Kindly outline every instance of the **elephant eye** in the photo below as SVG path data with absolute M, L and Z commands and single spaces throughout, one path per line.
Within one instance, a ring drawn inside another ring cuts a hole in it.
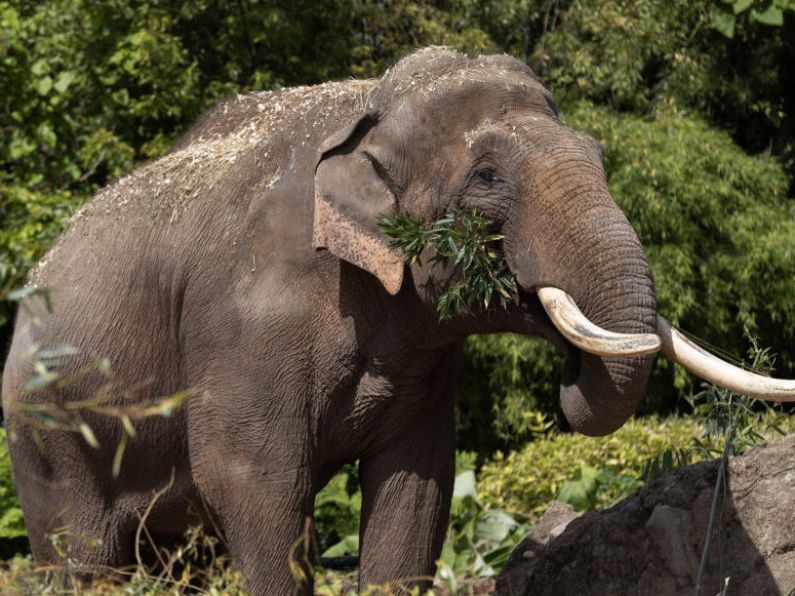
M 483 182 L 490 185 L 496 183 L 499 179 L 495 171 L 490 169 L 485 169 L 478 172 L 477 176 L 479 181 Z

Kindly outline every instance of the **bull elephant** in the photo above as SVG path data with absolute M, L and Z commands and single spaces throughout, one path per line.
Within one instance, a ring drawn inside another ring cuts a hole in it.
M 42 564 L 67 561 L 79 571 L 134 562 L 134 533 L 145 510 L 147 530 L 157 539 L 172 537 L 197 520 L 218 526 L 254 594 L 288 593 L 296 589 L 287 562 L 312 513 L 314 496 L 343 464 L 359 459 L 362 490 L 360 583 L 369 584 L 432 576 L 445 534 L 454 476 L 454 363 L 461 344 L 469 334 L 511 332 L 547 337 L 566 357 L 559 397 L 572 429 L 590 435 L 605 435 L 620 427 L 633 412 L 644 390 L 655 352 L 660 349 L 708 379 L 779 399 L 792 399 L 793 384 L 749 375 L 699 352 L 657 315 L 652 275 L 638 237 L 607 191 L 599 142 L 565 126 L 551 96 L 526 65 L 505 55 L 470 58 L 446 48 L 427 48 L 405 57 L 379 80 L 358 80 L 239 96 L 209 111 L 168 154 L 111 183 L 75 215 L 68 230 L 32 274 L 31 283 L 51 289 L 53 313 L 33 299 L 21 310 L 3 379 L 3 400 L 10 425 L 20 418 L 18 403 L 65 403 L 95 398 L 122 410 L 188 389 L 193 395 L 169 416 L 140 420 L 117 479 L 112 476 L 114 449 L 124 433 L 122 421 L 90 410 L 84 416 L 102 449 L 93 449 L 79 432 L 45 431 L 37 439 L 23 423 L 10 447 L 14 473 L 35 559 Z M 457 276 L 454 265 L 407 264 L 376 223 L 378 215 L 402 213 L 429 222 L 455 209 L 476 209 L 503 237 L 501 249 L 520 291 L 506 308 L 477 309 L 440 321 L 436 309 L 440 294 Z M 36 348 L 63 343 L 79 349 L 62 365 L 68 382 L 27 390 Z M 111 379 L 89 366 L 98 354 L 110 359 Z M 51 534 L 66 527 L 65 544 L 55 550 Z

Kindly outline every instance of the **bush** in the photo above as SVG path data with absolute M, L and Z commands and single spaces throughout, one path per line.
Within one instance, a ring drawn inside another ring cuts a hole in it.
M 37 3 L 0 0 L 0 130 L 1 182 L 11 180 L 44 189 L 90 190 L 130 169 L 135 161 L 160 156 L 170 144 L 207 106 L 237 92 L 319 82 L 347 77 L 380 75 L 386 67 L 418 45 L 451 43 L 474 52 L 494 47 L 487 35 L 474 25 L 458 29 L 453 17 L 431 5 L 398 3 L 384 6 L 353 2 L 317 2 L 311 3 L 200 1 L 187 4 L 148 0 L 130 6 L 109 0 Z
M 336 474 L 318 494 L 315 499 L 314 518 L 320 552 L 325 556 L 358 555 L 359 539 L 359 523 L 362 495 L 359 487 L 357 466 L 347 464 L 343 470 Z
M 456 475 L 446 539 L 441 553 L 437 578 L 444 581 L 452 593 L 464 593 L 456 590 L 456 578 L 463 576 L 475 577 L 494 576 L 508 560 L 514 548 L 528 534 L 529 526 L 518 522 L 504 511 L 487 510 L 479 500 L 476 485 L 476 478 L 474 469 L 462 471 Z
M 22 514 L 12 480 L 10 462 L 5 428 L 0 427 L 0 555 L 5 558 L 16 552 L 25 552 L 27 548 L 27 535 Z
M 533 517 L 542 514 L 549 501 L 555 498 L 566 482 L 577 477 L 584 465 L 640 480 L 647 462 L 671 447 L 688 445 L 693 437 L 703 433 L 703 427 L 692 419 L 680 418 L 659 419 L 653 417 L 645 419 L 633 419 L 609 437 L 593 438 L 577 434 L 562 434 L 550 439 L 531 442 L 521 450 L 505 455 L 499 452 L 482 469 L 478 485 L 480 497 L 486 507 L 500 509 L 526 517 Z M 616 495 L 616 486 L 600 495 L 602 503 L 612 502 Z
M 68 192 L 46 193 L 32 191 L 21 185 L 4 186 L 0 183 L 0 267 L 0 343 L 5 346 L 8 342 L 3 331 L 10 332 L 10 322 L 13 312 L 13 305 L 4 299 L 9 291 L 23 284 L 28 271 L 46 251 L 61 232 L 76 206 L 82 201 Z
M 503 509 L 519 517 L 532 518 L 544 512 L 550 500 L 562 498 L 581 509 L 600 509 L 611 505 L 642 487 L 645 482 L 678 465 L 695 462 L 720 452 L 721 444 L 714 441 L 704 432 L 715 423 L 713 418 L 671 417 L 662 419 L 652 416 L 632 419 L 610 436 L 593 438 L 578 434 L 560 434 L 545 440 L 537 440 L 507 455 L 499 451 L 483 467 L 479 476 L 478 490 L 481 501 L 487 509 Z M 770 411 L 763 415 L 756 415 L 749 421 L 757 432 L 769 439 L 795 431 L 795 418 Z M 583 496 L 586 500 L 585 506 L 578 506 Z M 581 496 L 576 491 L 588 492 Z
M 460 448 L 477 451 L 484 456 L 498 449 L 517 447 L 543 430 L 545 419 L 541 413 L 554 414 L 558 407 L 558 385 L 563 360 L 546 340 L 510 334 L 471 337 L 467 340 L 463 354 L 464 362 L 459 383 L 457 406 L 458 443 Z

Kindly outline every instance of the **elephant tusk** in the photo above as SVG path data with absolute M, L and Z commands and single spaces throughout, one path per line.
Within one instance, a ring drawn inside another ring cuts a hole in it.
M 782 402 L 795 402 L 795 380 L 782 380 L 764 376 L 739 368 L 720 359 L 694 343 L 670 325 L 666 319 L 658 315 L 657 329 L 662 341 L 662 353 L 672 361 L 679 364 L 693 374 L 709 382 L 734 392 L 769 401 Z
M 565 291 L 552 287 L 542 287 L 537 290 L 537 295 L 550 319 L 560 333 L 574 345 L 585 352 L 601 356 L 632 356 L 656 353 L 661 349 L 661 339 L 654 333 L 629 334 L 612 332 L 604 329 L 591 322 L 580 310 L 572 298 Z

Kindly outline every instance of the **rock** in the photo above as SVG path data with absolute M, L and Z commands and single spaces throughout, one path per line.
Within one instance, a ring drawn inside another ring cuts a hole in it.
M 536 524 L 528 536 L 516 547 L 498 579 L 497 586 L 497 593 L 520 594 L 525 592 L 525 576 L 547 544 L 562 534 L 568 525 L 582 514 L 575 511 L 570 505 L 557 501 L 552 501 L 546 511 Z M 510 570 L 515 568 L 520 569 L 520 573 L 512 574 Z
M 610 509 L 578 516 L 569 506 L 555 502 L 530 534 L 516 549 L 497 580 L 497 593 L 515 596 L 523 595 L 693 594 L 720 462 L 716 460 L 684 467 L 666 475 Z M 718 594 L 728 577 L 728 594 L 774 595 L 787 593 L 795 587 L 795 436 L 790 436 L 731 459 L 727 468 L 726 496 L 718 510 L 702 585 L 702 594 Z
M 697 569 L 698 560 L 692 548 L 692 537 L 690 533 L 689 513 L 683 509 L 660 504 L 656 506 L 645 525 L 646 532 L 656 547 L 657 552 L 670 572 L 678 577 L 686 577 L 691 575 L 693 569 Z

